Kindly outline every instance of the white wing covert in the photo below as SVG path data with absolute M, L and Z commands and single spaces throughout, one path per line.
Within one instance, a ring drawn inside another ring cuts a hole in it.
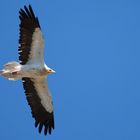
M 40 79 L 37 79 L 23 78 L 23 86 L 25 90 L 27 100 L 29 105 L 30 105 L 32 111 L 32 115 L 34 119 L 35 117 L 35 127 L 38 127 L 39 129 L 39 134 L 42 130 L 42 129 L 44 125 L 44 134 L 46 135 L 48 131 L 50 135 L 53 128 L 54 130 L 54 117 L 52 103 L 52 98 L 49 93 L 48 88 L 48 86 L 46 80 L 44 78 Z
M 19 13 L 20 23 L 20 29 L 19 48 L 19 58 L 20 64 L 29 66 L 32 65 L 37 65 L 40 67 L 38 68 L 44 67 L 44 44 L 43 37 L 38 19 L 39 18 L 35 17 L 34 13 L 30 5 L 28 9 L 25 5 L 24 9 L 20 9 Z M 44 127 L 44 133 L 45 135 L 49 132 L 50 135 L 53 128 L 54 130 L 54 117 L 52 103 L 52 98 L 49 93 L 47 81 L 46 82 L 45 78 L 40 78 L 36 79 L 24 77 L 23 79 L 22 77 L 23 85 L 23 86 L 25 90 L 27 101 L 31 108 L 33 118 L 35 118 L 35 127 L 38 127 L 39 131 L 39 133 L 41 132 L 43 127 Z
M 25 5 L 24 7 L 24 11 L 23 9 L 20 9 L 19 13 L 20 23 L 20 28 L 19 45 L 19 60 L 22 65 L 29 64 L 35 64 L 44 65 L 44 45 L 43 36 L 42 34 L 40 25 L 37 17 L 35 17 L 34 13 L 30 5 L 28 9 Z

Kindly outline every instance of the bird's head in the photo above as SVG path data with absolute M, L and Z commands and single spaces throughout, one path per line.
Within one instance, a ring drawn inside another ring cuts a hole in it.
M 56 73 L 53 69 L 49 68 L 46 64 L 42 71 L 45 75 Z
M 46 70 L 48 74 L 56 73 L 53 69 L 49 68 L 46 69 Z

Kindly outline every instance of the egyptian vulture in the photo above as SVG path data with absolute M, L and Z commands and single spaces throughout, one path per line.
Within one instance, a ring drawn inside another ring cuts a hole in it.
M 52 98 L 48 89 L 48 85 L 46 79 L 49 73 L 50 74 L 55 73 L 55 71 L 47 66 L 44 61 L 44 42 L 42 33 L 38 18 L 35 15 L 33 11 L 31 6 L 29 5 L 28 7 L 24 6 L 24 8 L 19 11 L 20 26 L 19 41 L 19 46 L 18 50 L 19 56 L 19 63 L 14 61 L 8 63 L 4 65 L 4 68 L 0 71 L 0 75 L 10 80 L 17 80 L 21 79 L 23 83 L 23 87 L 25 91 L 26 97 L 29 105 L 31 109 L 32 115 L 35 120 L 35 127 L 39 127 L 38 128 L 40 134 L 43 128 L 45 136 L 47 133 L 51 134 L 52 130 L 53 128 L 54 130 L 54 116 L 52 102 Z

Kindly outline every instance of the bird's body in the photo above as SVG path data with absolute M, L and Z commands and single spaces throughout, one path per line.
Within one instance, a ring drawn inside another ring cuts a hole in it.
M 40 78 L 47 77 L 49 73 L 54 72 L 52 69 L 48 68 L 48 67 L 45 63 L 44 66 L 37 65 L 33 64 L 33 65 L 28 64 L 26 65 L 22 65 L 17 62 L 13 61 L 14 62 L 8 62 L 8 63 L 4 65 L 4 69 L 0 71 L 0 74 L 6 78 L 10 80 L 19 80 L 23 78 L 23 77 L 34 78 Z
M 29 7 L 24 6 L 24 9 L 20 9 L 19 13 L 20 23 L 20 27 L 19 48 L 18 50 L 19 54 L 19 62 L 12 61 L 4 65 L 4 69 L 0 71 L 0 75 L 10 80 L 22 80 L 23 82 L 23 86 L 25 90 L 27 100 L 29 105 L 30 105 L 33 118 L 35 118 L 35 127 L 38 127 L 39 132 L 41 132 L 43 127 L 45 136 L 48 132 L 50 135 L 53 128 L 54 130 L 54 116 L 52 102 L 52 98 L 49 91 L 48 86 L 47 80 L 46 79 L 49 73 L 50 74 L 56 72 L 50 68 L 45 64 L 44 59 L 44 43 L 43 36 L 42 34 L 40 25 L 37 17 L 35 17 L 34 13 L 31 6 L 29 4 Z

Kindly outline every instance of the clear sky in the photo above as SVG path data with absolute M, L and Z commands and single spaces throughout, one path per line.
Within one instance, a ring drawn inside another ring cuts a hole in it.
M 48 66 L 56 70 L 57 73 L 48 77 L 49 82 L 49 86 L 53 96 L 53 100 L 55 116 L 55 129 L 51 136 L 44 136 L 43 133 L 39 134 L 37 129 L 34 126 L 34 120 L 31 115 L 30 109 L 27 103 L 21 81 L 9 81 L 3 78 L 0 78 L 0 139 L 3 140 L 27 140 L 83 140 L 140 140 L 140 54 L 140 0 L 35 0 L 3 0 L 0 5 L 0 39 L 1 43 L 0 48 L 0 69 L 4 63 L 14 60 L 18 60 L 18 55 L 17 51 L 18 47 L 19 22 L 18 15 L 18 10 L 25 5 L 31 4 L 36 14 L 39 18 L 45 40 L 45 59 Z

